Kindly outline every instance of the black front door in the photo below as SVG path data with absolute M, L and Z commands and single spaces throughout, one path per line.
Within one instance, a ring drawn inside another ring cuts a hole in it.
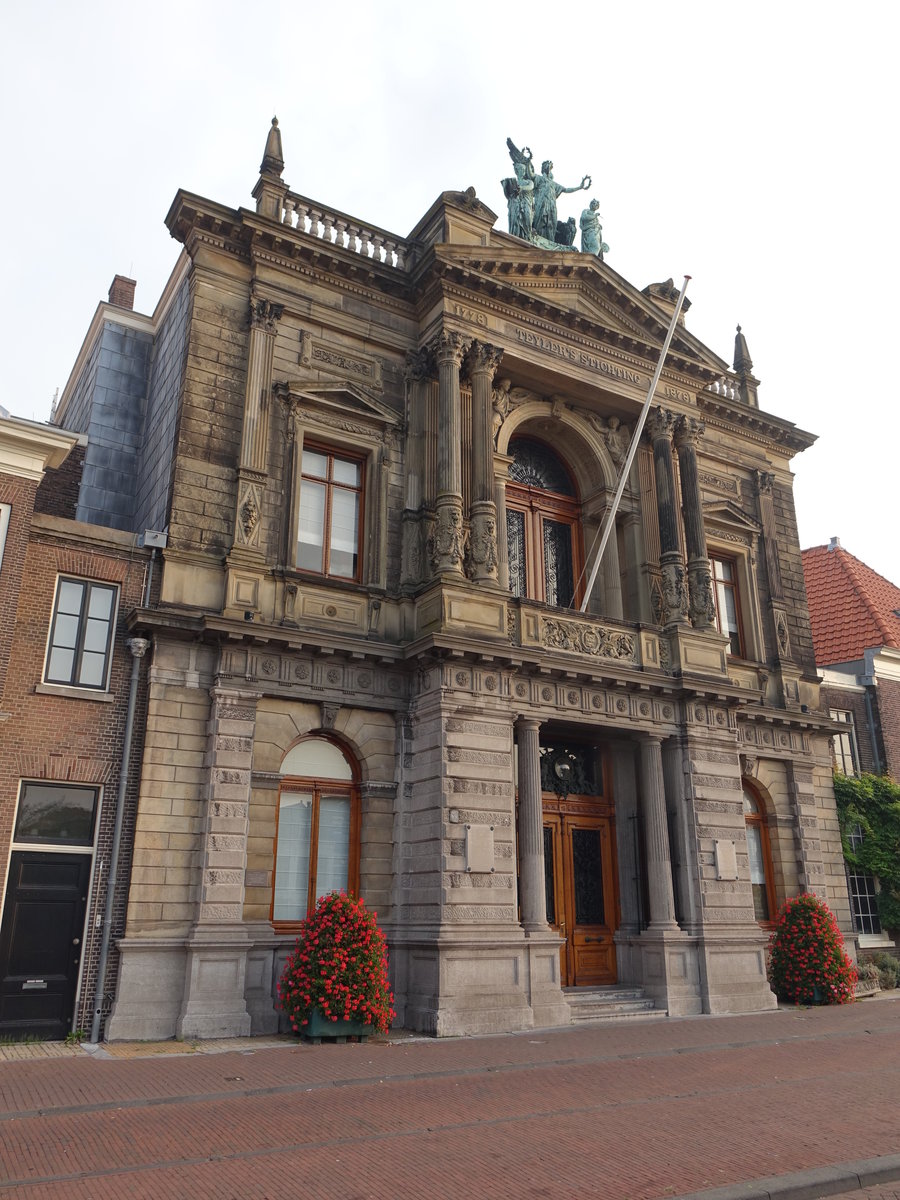
M 0 1037 L 36 1036 L 48 1039 L 62 1039 L 70 1032 L 84 935 L 85 910 L 91 870 L 91 856 L 35 851 L 14 851 L 11 856 L 0 942 Z

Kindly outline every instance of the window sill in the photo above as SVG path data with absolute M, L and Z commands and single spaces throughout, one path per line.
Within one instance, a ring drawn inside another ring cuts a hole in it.
M 894 948 L 894 942 L 885 932 L 877 934 L 857 934 L 859 949 Z
M 39 694 L 104 703 L 111 703 L 115 700 L 113 694 L 107 690 L 81 688 L 63 685 L 43 683 L 37 683 L 34 688 L 34 692 Z

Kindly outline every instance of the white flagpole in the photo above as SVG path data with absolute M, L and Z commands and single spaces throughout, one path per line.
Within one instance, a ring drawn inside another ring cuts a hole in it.
M 633 462 L 654 394 L 661 374 L 682 306 L 690 276 L 685 274 L 683 284 L 660 355 L 652 381 L 635 429 L 634 434 L 621 473 L 614 499 L 605 519 L 600 546 L 591 571 L 579 611 L 585 613 L 615 518 Z

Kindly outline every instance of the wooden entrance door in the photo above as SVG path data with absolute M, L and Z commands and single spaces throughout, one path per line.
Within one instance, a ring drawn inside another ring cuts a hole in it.
M 544 858 L 548 924 L 566 940 L 561 948 L 561 976 L 564 986 L 603 985 L 617 982 L 616 956 L 613 938 L 618 922 L 617 878 L 614 821 L 610 815 L 565 810 L 590 805 L 579 805 L 576 798 L 562 801 L 545 797 L 544 826 Z
M 31 1035 L 49 1039 L 62 1039 L 70 1031 L 84 935 L 85 913 L 92 858 L 88 855 L 16 850 L 11 856 L 0 942 L 0 1034 L 7 1036 Z

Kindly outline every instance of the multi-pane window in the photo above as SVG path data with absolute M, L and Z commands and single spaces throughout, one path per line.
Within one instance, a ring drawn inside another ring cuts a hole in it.
M 882 932 L 878 914 L 877 897 L 877 889 L 874 877 L 869 873 L 847 865 L 848 887 L 854 926 L 858 933 L 869 934 L 878 934 Z M 861 826 L 857 823 L 850 829 L 848 840 L 852 851 L 857 851 L 863 843 L 864 835 Z
M 305 447 L 302 452 L 297 555 L 298 568 L 327 576 L 355 580 L 359 578 L 363 479 L 363 468 L 361 460 L 337 454 L 325 448 Z
M 840 723 L 843 728 L 831 738 L 832 754 L 836 770 L 847 776 L 854 776 L 858 774 L 858 758 L 856 748 L 855 733 L 852 712 L 844 710 L 830 710 L 830 715 L 833 720 Z
M 513 458 L 506 494 L 507 508 L 507 536 L 510 589 L 515 596 L 532 598 L 557 607 L 568 607 L 575 599 L 576 582 L 581 564 L 580 512 L 574 486 L 565 467 L 548 446 L 528 438 L 516 438 L 510 444 L 509 450 Z
M 334 890 L 357 890 L 359 863 L 359 794 L 351 764 L 335 744 L 323 738 L 312 737 L 301 742 L 290 751 L 281 768 L 284 777 L 279 795 L 272 916 L 273 923 L 297 923 L 312 911 L 318 898 Z
M 739 657 L 744 656 L 737 574 L 737 565 L 734 559 L 714 555 L 710 558 L 716 629 L 729 639 L 729 653 Z
M 106 689 L 114 628 L 117 591 L 116 587 L 84 580 L 59 577 L 50 635 L 45 676 L 45 682 L 95 689 Z
M 765 811 L 761 801 L 749 787 L 745 786 L 743 790 L 743 809 L 745 821 L 755 919 L 760 922 L 769 922 L 774 919 L 775 905 L 770 845 Z

